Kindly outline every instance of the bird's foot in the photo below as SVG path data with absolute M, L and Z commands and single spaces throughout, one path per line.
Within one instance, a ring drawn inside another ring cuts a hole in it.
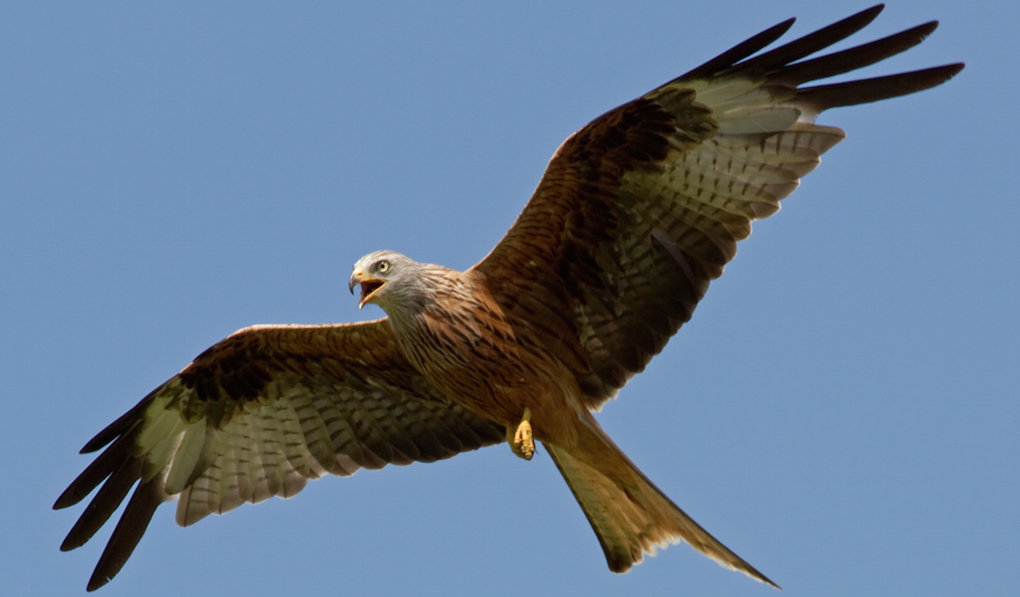
M 526 460 L 530 460 L 533 456 L 535 451 L 535 447 L 532 429 L 530 422 L 531 412 L 529 408 L 525 407 L 520 423 L 515 428 L 509 425 L 506 430 L 506 437 L 514 454 Z

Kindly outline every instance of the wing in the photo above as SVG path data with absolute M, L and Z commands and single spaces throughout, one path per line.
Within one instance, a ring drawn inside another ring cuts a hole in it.
M 792 19 L 763 32 L 671 82 L 594 120 L 567 140 L 554 155 L 532 199 L 502 241 L 471 271 L 483 277 L 512 321 L 537 333 L 575 372 L 592 408 L 598 408 L 649 362 L 690 317 L 709 285 L 736 254 L 736 243 L 750 235 L 752 221 L 778 212 L 781 200 L 797 188 L 800 178 L 817 167 L 820 155 L 844 138 L 842 130 L 813 124 L 815 116 L 825 109 L 886 99 L 939 85 L 964 68 L 961 64 L 837 84 L 803 87 L 804 83 L 848 72 L 874 63 L 917 45 L 938 26 L 936 21 L 866 44 L 812 59 L 802 59 L 845 38 L 867 25 L 883 9 L 879 5 L 756 57 L 751 56 L 780 37 L 794 23 Z
M 431 462 L 504 441 L 503 429 L 449 402 L 410 366 L 399 351 L 387 319 L 357 324 L 310 326 L 259 326 L 243 329 L 212 347 L 90 441 L 81 452 L 92 452 L 109 445 L 60 497 L 53 508 L 63 508 L 77 503 L 103 484 L 60 548 L 65 551 L 81 546 L 110 518 L 134 484 L 139 482 L 87 586 L 90 591 L 102 586 L 121 569 L 143 534 L 156 508 L 163 502 L 178 498 L 177 522 L 185 527 L 212 513 L 222 514 L 246 502 L 257 503 L 273 496 L 292 497 L 308 482 L 327 473 L 348 477 L 360 468 L 379 469 L 389 463 Z

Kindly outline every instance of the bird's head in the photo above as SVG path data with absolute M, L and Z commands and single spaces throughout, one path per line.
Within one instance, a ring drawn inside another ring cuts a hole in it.
M 388 297 L 403 286 L 407 286 L 407 280 L 414 279 L 417 263 L 402 255 L 391 251 L 377 251 L 364 256 L 355 263 L 352 275 L 349 280 L 349 288 L 353 294 L 355 286 L 361 285 L 361 296 L 359 302 L 359 309 L 369 303 L 377 304 L 385 309 Z

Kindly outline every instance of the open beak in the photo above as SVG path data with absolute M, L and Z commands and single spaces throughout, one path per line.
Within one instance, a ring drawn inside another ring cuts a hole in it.
M 360 268 L 356 268 L 349 279 L 349 289 L 353 295 L 355 286 L 361 284 L 361 296 L 359 302 L 359 310 L 363 307 L 379 289 L 385 285 L 385 281 L 371 276 L 365 276 Z

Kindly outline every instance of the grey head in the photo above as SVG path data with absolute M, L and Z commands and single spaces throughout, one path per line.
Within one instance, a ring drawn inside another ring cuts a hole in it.
M 359 259 L 354 265 L 353 272 L 349 280 L 349 288 L 353 294 L 355 286 L 361 285 L 359 308 L 370 303 L 380 306 L 392 317 L 396 312 L 419 308 L 431 293 L 427 292 L 427 284 L 431 278 L 426 272 L 437 267 L 416 262 L 405 256 L 393 251 L 383 250 L 370 253 Z

